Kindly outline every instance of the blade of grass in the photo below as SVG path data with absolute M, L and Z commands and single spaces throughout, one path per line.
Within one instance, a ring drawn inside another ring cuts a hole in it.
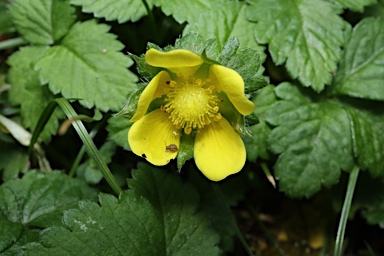
M 75 121 L 71 122 L 83 143 L 88 153 L 95 161 L 98 165 L 104 177 L 108 183 L 117 195 L 121 194 L 123 192 L 116 180 L 105 163 L 102 159 L 96 147 L 87 131 L 84 126 L 81 120 L 77 120 L 77 114 L 67 100 L 63 98 L 59 98 L 50 102 L 45 109 L 40 117 L 33 134 L 31 140 L 29 147 L 29 154 L 31 155 L 35 144 L 40 134 L 56 107 L 59 105 L 62 109 L 68 118 Z
M 20 38 L 14 38 L 10 39 L 0 42 L 0 50 L 4 50 L 13 48 L 18 47 L 18 46 L 27 44 L 27 43 L 23 38 L 19 37 Z
M 229 208 L 228 204 L 227 204 L 219 186 L 219 185 L 212 183 L 211 184 L 212 186 L 218 199 L 221 204 L 223 209 L 230 219 L 231 224 L 235 231 L 241 243 L 249 256 L 253 256 L 253 254 L 246 241 L 240 230 L 234 217 L 232 213 Z
M 116 180 L 105 163 L 102 159 L 95 145 L 92 140 L 83 124 L 80 120 L 74 120 L 72 124 L 79 136 L 85 146 L 88 153 L 94 160 L 98 165 L 104 177 L 108 183 L 117 195 L 119 195 L 123 192 Z M 56 99 L 56 101 L 60 106 L 69 119 L 74 119 L 77 115 L 72 107 L 67 100 L 63 98 Z
M 338 230 L 336 238 L 335 245 L 334 255 L 337 256 L 341 256 L 342 254 L 344 237 L 346 225 L 348 218 L 352 200 L 358 176 L 360 170 L 359 167 L 355 166 L 351 172 L 349 177 L 348 184 L 343 206 L 339 223 Z

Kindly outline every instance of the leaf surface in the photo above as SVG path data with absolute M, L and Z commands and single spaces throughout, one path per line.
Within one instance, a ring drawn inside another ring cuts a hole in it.
M 336 69 L 336 65 L 341 56 L 341 47 L 344 43 L 343 32 L 346 23 L 337 15 L 341 10 L 327 1 L 307 0 L 295 0 L 291 1 L 281 0 L 252 0 L 247 12 L 247 18 L 256 23 L 254 30 L 257 42 L 261 44 L 268 44 L 268 48 L 274 62 L 278 65 L 286 63 L 286 67 L 293 78 L 297 78 L 305 86 L 311 86 L 315 91 L 319 92 L 323 90 L 326 84 L 331 84 L 332 74 Z
M 25 247 L 29 255 L 153 255 L 219 255 L 219 250 L 215 246 L 219 238 L 206 226 L 207 222 L 205 216 L 196 213 L 198 198 L 197 192 L 190 187 L 183 185 L 181 180 L 172 175 L 168 175 L 164 171 L 142 164 L 134 174 L 134 179 L 129 182 L 131 190 L 122 194 L 119 199 L 107 194 L 99 194 L 99 204 L 84 201 L 80 203 L 79 208 L 67 211 L 64 217 L 65 227 L 52 227 L 45 230 L 42 234 L 40 243 L 32 243 Z
M 83 12 L 88 13 L 92 13 L 98 18 L 104 18 L 108 21 L 117 20 L 120 24 L 129 21 L 135 22 L 139 20 L 139 19 L 147 14 L 147 11 L 144 5 L 142 0 L 130 0 L 126 1 L 114 0 L 105 0 L 101 1 L 87 0 L 70 0 L 73 5 L 81 6 Z M 152 6 L 150 1 L 146 1 L 150 4 L 149 8 L 153 7 Z
M 16 28 L 22 34 L 25 39 L 31 43 L 38 44 L 43 44 L 47 45 L 52 44 L 64 36 L 75 21 L 75 16 L 74 14 L 75 8 L 70 5 L 68 0 L 35 0 L 33 1 L 17 0 L 12 2 L 9 8 L 11 14 Z
M 365 6 L 367 6 L 373 4 L 377 2 L 377 0 L 332 0 L 332 1 L 337 3 L 346 8 L 353 9 L 351 10 L 362 12 Z
M 333 102 L 322 99 L 307 89 L 300 89 L 289 83 L 284 83 L 277 86 L 275 91 L 277 96 L 280 100 L 275 103 L 267 113 L 267 121 L 276 127 L 272 130 L 268 140 L 271 150 L 275 153 L 280 154 L 275 166 L 275 174 L 279 182 L 280 189 L 291 196 L 300 197 L 304 196 L 308 197 L 320 190 L 321 186 L 330 186 L 336 183 L 339 178 L 341 170 L 350 170 L 353 165 L 352 139 L 349 116 L 342 106 Z
M 48 83 L 50 90 L 54 93 L 60 93 L 67 98 L 79 98 L 82 105 L 88 108 L 95 106 L 103 111 L 113 110 L 116 111 L 122 108 L 128 95 L 135 87 L 136 76 L 127 69 L 132 63 L 131 59 L 119 52 L 124 47 L 120 42 L 116 40 L 116 36 L 108 33 L 109 26 L 102 24 L 96 24 L 95 19 L 83 22 L 79 22 L 74 25 L 62 40 L 60 45 L 54 46 L 48 50 L 36 66 L 40 73 L 40 79 L 43 84 Z
M 360 98 L 384 101 L 384 18 L 366 18 L 354 27 L 352 34 L 349 41 L 346 46 L 345 52 L 335 79 L 336 93 Z
M 22 121 L 26 128 L 30 128 L 33 131 L 42 113 L 49 102 L 54 99 L 54 95 L 50 92 L 46 86 L 42 86 L 38 77 L 38 72 L 34 70 L 34 65 L 47 51 L 49 47 L 39 46 L 29 46 L 20 48 L 20 50 L 16 52 L 8 59 L 8 63 L 11 67 L 8 74 L 8 78 L 11 85 L 9 96 L 10 102 L 16 105 L 20 103 Z M 46 140 L 48 140 L 52 134 L 56 134 L 59 125 L 58 118 L 64 115 L 57 109 L 50 118 L 40 136 Z

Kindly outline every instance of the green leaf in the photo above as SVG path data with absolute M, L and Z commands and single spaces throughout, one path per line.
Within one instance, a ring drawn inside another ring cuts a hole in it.
M 7 236 L 12 239 L 6 240 L 0 239 L 0 241 L 6 242 L 6 247 L 2 243 L 0 248 L 6 248 L 6 250 L 11 250 L 13 246 L 17 247 L 21 242 L 30 240 L 29 236 L 34 237 L 35 227 L 46 227 L 54 224 L 61 225 L 61 221 L 63 210 L 76 206 L 79 200 L 87 198 L 91 199 L 95 197 L 95 191 L 87 186 L 85 182 L 77 179 L 71 179 L 67 176 L 59 172 L 53 172 L 48 174 L 44 174 L 36 171 L 30 171 L 20 179 L 14 179 L 3 183 L 0 187 L 0 222 L 4 227 L 8 227 L 8 231 L 0 227 L 0 237 Z M 11 232 L 13 236 L 9 237 Z
M 239 175 L 234 176 L 230 179 L 226 179 L 217 184 L 214 184 L 205 178 L 198 169 L 194 168 L 189 169 L 188 177 L 191 182 L 198 190 L 200 195 L 204 195 L 201 197 L 200 208 L 210 217 L 209 220 L 220 236 L 220 248 L 225 251 L 233 251 L 235 230 L 231 223 L 231 217 L 227 210 L 223 207 L 229 207 L 236 206 L 241 199 L 243 199 L 246 192 L 249 188 L 247 184 L 248 179 L 246 175 L 247 170 L 243 170 Z M 214 188 L 216 185 L 222 192 L 223 197 L 219 197 Z
M 103 1 L 83 0 L 70 0 L 73 5 L 81 6 L 83 12 L 88 13 L 93 13 L 95 17 L 100 18 L 104 18 L 108 21 L 116 20 L 120 23 L 123 23 L 129 21 L 133 22 L 137 21 L 144 16 L 147 15 L 147 11 L 144 5 L 142 0 L 130 0 L 126 1 L 112 0 Z M 152 8 L 151 2 L 149 1 L 149 7 Z
M 215 245 L 218 241 L 216 234 L 206 227 L 207 221 L 205 216 L 196 213 L 198 194 L 190 187 L 182 184 L 180 180 L 157 169 L 146 165 L 140 165 L 140 170 L 135 172 L 135 180 L 129 181 L 133 188 L 118 199 L 110 195 L 100 194 L 99 199 L 100 203 L 81 202 L 78 209 L 67 211 L 63 219 L 65 227 L 52 227 L 45 230 L 42 234 L 40 243 L 32 243 L 25 247 L 28 255 L 219 255 L 219 250 Z
M 332 1 L 337 3 L 346 8 L 353 9 L 351 10 L 362 12 L 365 6 L 367 6 L 373 4 L 377 2 L 377 0 L 332 0 Z
M 94 106 L 104 111 L 112 110 L 116 111 L 120 109 L 124 104 L 128 95 L 135 87 L 136 76 L 131 73 L 127 68 L 132 64 L 131 60 L 120 52 L 124 46 L 117 40 L 115 35 L 108 33 L 109 26 L 102 24 L 96 24 L 95 20 L 90 20 L 83 23 L 79 22 L 75 24 L 61 42 L 61 45 L 54 46 L 48 50 L 36 66 L 40 73 L 40 79 L 43 84 L 48 83 L 50 90 L 54 93 L 60 93 L 67 98 L 78 98 L 83 99 L 79 102 L 85 107 L 90 108 Z
M 218 237 L 208 226 L 207 216 L 197 212 L 199 200 L 199 196 L 196 190 L 189 184 L 183 184 L 180 178 L 174 175 L 168 174 L 163 170 L 158 169 L 145 164 L 139 164 L 138 169 L 132 172 L 133 179 L 128 181 L 128 185 L 136 192 L 149 200 L 154 207 L 159 210 L 161 218 L 161 222 L 164 223 L 163 230 L 166 247 L 163 251 L 165 255 L 216 255 L 220 252 L 216 246 L 218 241 Z
M 26 171 L 28 167 L 28 155 L 26 150 L 22 148 L 18 145 L 11 143 L 7 143 L 0 140 L 0 171 L 2 171 L 2 181 L 6 181 L 10 179 L 18 177 L 19 173 Z
M 335 79 L 336 93 L 347 95 L 354 97 L 384 101 L 384 64 L 384 19 L 367 18 L 365 19 L 355 26 L 349 41 L 346 47 L 345 52 Z
M 103 176 L 97 163 L 91 158 L 79 166 L 77 171 L 77 175 L 84 178 L 86 182 L 92 184 L 96 184 L 100 182 L 103 178 Z M 102 156 L 102 160 L 108 165 L 111 161 L 114 154 L 115 154 L 116 146 L 113 142 L 109 141 L 108 141 L 102 145 L 99 150 L 100 155 Z
M 214 0 L 203 0 L 193 1 L 185 0 L 179 1 L 153 0 L 155 5 L 161 7 L 162 11 L 167 15 L 172 15 L 176 21 L 181 24 L 185 22 L 188 23 L 183 32 L 184 36 L 185 35 L 191 32 L 197 32 L 205 38 L 217 38 L 217 49 L 222 48 L 225 42 L 231 37 L 237 37 L 240 41 L 242 46 L 251 48 L 257 50 L 262 54 L 264 49 L 256 43 L 252 34 L 248 32 L 255 29 L 255 25 L 247 21 L 245 14 L 246 3 L 238 1 Z M 261 59 L 265 59 L 264 53 Z M 214 22 L 211 18 L 214 17 Z
M 58 171 L 45 174 L 35 171 L 30 171 L 20 179 L 11 180 L 0 186 L 0 210 L 1 208 L 0 218 L 4 218 L 13 222 L 17 222 L 34 227 L 46 227 L 53 224 L 61 224 L 62 210 L 71 208 L 76 205 L 80 199 L 95 197 L 95 191 L 87 186 L 84 182 L 78 179 L 72 179 Z
M 340 58 L 341 52 L 340 47 L 344 44 L 343 31 L 346 23 L 337 15 L 341 10 L 327 1 L 309 0 L 295 0 L 291 1 L 281 0 L 252 0 L 247 12 L 247 18 L 251 21 L 256 22 L 254 31 L 257 42 L 261 44 L 268 44 L 269 50 L 273 60 L 278 66 L 286 62 L 286 67 L 293 78 L 298 78 L 301 83 L 306 86 L 310 86 L 318 92 L 322 91 L 327 83 L 329 85 L 332 79 L 332 74 L 336 69 L 336 65 Z
M 300 89 L 289 83 L 284 83 L 277 86 L 275 90 L 277 97 L 281 99 L 274 104 L 268 112 L 266 120 L 275 127 L 272 131 L 268 140 L 271 150 L 279 156 L 275 166 L 275 175 L 279 182 L 280 189 L 291 196 L 300 197 L 304 196 L 308 197 L 320 190 L 321 186 L 330 186 L 336 183 L 340 175 L 341 169 L 349 170 L 353 167 L 352 138 L 349 115 L 341 105 L 324 99 L 307 89 Z
M 109 194 L 99 194 L 100 205 L 86 201 L 79 203 L 79 210 L 70 210 L 65 213 L 63 221 L 66 227 L 52 227 L 45 230 L 41 236 L 41 240 L 39 244 L 35 243 L 30 244 L 25 247 L 28 255 L 120 255 L 128 254 L 137 255 L 156 255 L 164 249 L 164 234 L 162 233 L 160 219 L 158 212 L 151 206 L 147 200 L 132 193 L 122 193 L 120 200 Z
M 0 253 L 5 251 L 8 247 L 17 241 L 21 235 L 23 231 L 23 225 L 20 223 L 10 222 L 12 221 L 4 220 L 0 219 Z
M 237 71 L 242 77 L 244 81 L 245 85 L 245 93 L 251 93 L 267 85 L 268 79 L 260 75 L 259 70 L 260 72 L 261 65 L 260 56 L 258 52 L 252 49 L 248 48 L 239 48 L 240 44 L 239 40 L 236 38 L 230 38 L 225 44 L 222 50 L 220 57 L 218 58 L 218 62 L 223 65 Z
M 108 120 L 108 124 L 106 128 L 108 132 L 108 139 L 112 140 L 114 142 L 118 145 L 122 147 L 126 150 L 131 150 L 129 145 L 128 142 L 128 132 L 133 123 L 131 122 L 127 119 L 121 116 L 113 116 Z
M 7 8 L 7 3 L 5 2 L 0 2 L 0 34 L 4 34 L 6 33 L 13 32 L 14 30 L 12 22 L 12 17 L 9 12 Z
M 257 91 L 255 96 L 253 99 L 255 106 L 254 112 L 259 119 L 259 123 L 255 125 L 248 127 L 249 131 L 251 132 L 251 136 L 246 136 L 243 138 L 244 140 L 247 152 L 247 159 L 250 161 L 256 161 L 257 158 L 260 157 L 264 159 L 269 159 L 269 154 L 267 141 L 271 130 L 270 126 L 266 123 L 265 118 L 266 113 L 270 108 L 276 101 L 276 97 L 274 91 L 275 86 L 269 85 Z
M 13 18 L 14 23 L 18 32 L 22 34 L 25 39 L 30 42 L 36 44 L 52 44 L 56 42 L 66 34 L 71 26 L 75 21 L 75 17 L 73 14 L 75 9 L 69 5 L 69 1 L 65 0 L 35 0 L 33 1 L 17 0 L 12 2 L 12 4 L 8 7 Z
M 8 59 L 8 63 L 11 67 L 8 74 L 8 79 L 11 85 L 9 93 L 9 99 L 11 103 L 16 105 L 20 104 L 21 108 L 21 115 L 24 126 L 33 132 L 36 126 L 38 121 L 46 106 L 54 97 L 47 87 L 41 85 L 38 76 L 38 72 L 34 70 L 35 63 L 47 52 L 48 48 L 41 46 L 20 47 L 20 50 L 16 52 Z M 45 140 L 49 140 L 50 136 L 57 133 L 57 130 L 59 125 L 58 118 L 64 115 L 58 110 L 53 114 L 42 132 L 41 137 Z
M 360 168 L 366 170 L 368 169 L 374 175 L 384 175 L 383 163 L 384 161 L 384 112 L 381 111 L 384 107 L 383 103 L 370 103 L 371 107 L 367 109 L 358 109 L 356 106 L 351 106 L 346 108 L 350 116 L 353 135 L 353 146 L 354 154 L 357 159 L 357 162 Z M 357 105 L 361 108 L 365 105 L 359 101 Z

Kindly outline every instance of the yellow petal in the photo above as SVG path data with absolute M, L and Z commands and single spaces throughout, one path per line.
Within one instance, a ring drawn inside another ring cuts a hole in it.
M 166 147 L 173 144 L 179 147 L 180 137 L 180 131 L 175 128 L 169 118 L 169 114 L 164 112 L 160 109 L 156 109 L 145 116 L 133 124 L 128 133 L 128 142 L 132 150 L 132 152 L 139 156 L 146 158 L 147 161 L 158 166 L 166 165 L 170 160 L 175 158 L 178 152 L 167 150 Z
M 219 121 L 211 123 L 198 131 L 195 139 L 194 152 L 194 156 L 196 164 L 200 171 L 209 179 L 213 181 L 219 181 L 225 178 L 229 175 L 239 172 L 244 165 L 246 157 L 246 152 L 244 144 L 241 138 L 234 130 L 227 120 L 222 117 Z
M 212 65 L 210 68 L 210 76 L 214 75 L 219 84 L 220 89 L 224 91 L 227 95 L 229 99 L 236 109 L 243 115 L 248 115 L 252 113 L 254 109 L 254 105 L 252 101 L 248 100 L 245 96 L 244 91 L 244 82 L 241 76 L 235 71 L 229 68 L 219 65 Z
M 152 100 L 159 96 L 164 94 L 163 89 L 168 86 L 165 81 L 170 81 L 171 79 L 170 75 L 165 71 L 161 71 L 153 78 L 143 91 L 139 99 L 137 109 L 135 114 L 130 120 L 131 122 L 135 122 L 144 116 Z
M 203 59 L 198 55 L 192 52 L 187 50 L 179 49 L 167 52 L 161 52 L 155 49 L 151 48 L 146 53 L 145 58 L 147 63 L 152 66 L 165 68 L 176 74 L 180 73 L 184 75 L 190 75 L 194 74 L 197 69 L 204 63 Z

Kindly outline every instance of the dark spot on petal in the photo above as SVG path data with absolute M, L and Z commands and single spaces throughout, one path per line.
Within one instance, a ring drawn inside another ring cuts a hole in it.
M 170 81 L 166 81 L 165 83 L 169 85 L 170 83 Z
M 146 155 L 144 154 L 141 155 L 143 156 L 141 157 L 146 158 Z

